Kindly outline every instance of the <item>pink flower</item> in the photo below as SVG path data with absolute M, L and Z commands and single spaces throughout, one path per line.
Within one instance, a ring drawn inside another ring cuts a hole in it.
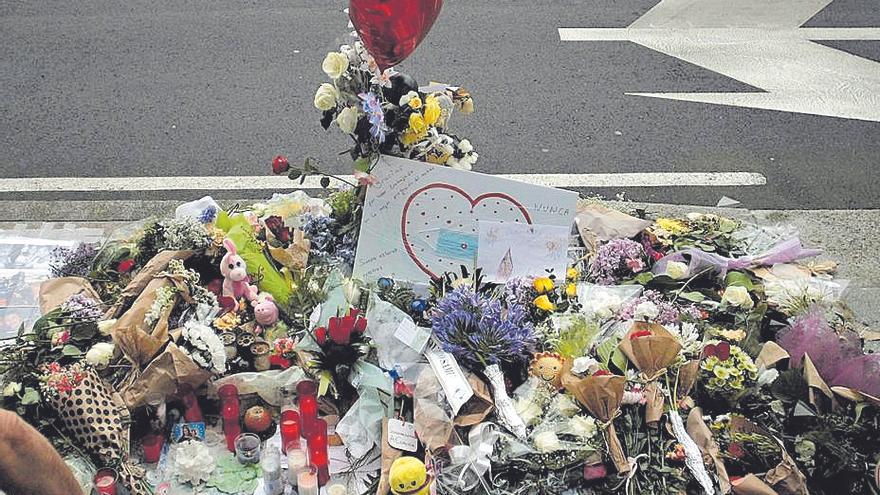
M 362 186 L 374 185 L 378 180 L 371 174 L 366 173 L 361 171 L 355 171 L 353 175 L 357 180 L 359 185 Z
M 640 272 L 644 267 L 644 262 L 640 259 L 635 258 L 631 258 L 626 260 L 626 264 L 629 269 L 634 272 Z
M 66 344 L 70 338 L 70 334 L 69 330 L 65 329 L 66 330 L 53 334 L 51 341 L 53 346 L 58 346 Z

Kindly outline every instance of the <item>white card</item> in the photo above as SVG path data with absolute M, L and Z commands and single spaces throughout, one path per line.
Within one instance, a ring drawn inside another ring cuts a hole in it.
M 404 159 L 382 156 L 372 172 L 378 182 L 367 188 L 353 277 L 369 283 L 383 276 L 418 283 L 442 276 L 446 272 L 459 272 L 462 265 L 472 269 L 476 261 L 479 242 L 478 220 L 534 225 L 553 225 L 570 228 L 574 221 L 578 194 L 574 192 L 528 184 L 522 182 Z
M 417 352 L 421 353 L 430 338 L 431 330 L 417 326 L 410 318 L 406 318 L 401 321 L 396 330 L 394 336 L 403 343 Z
M 388 420 L 388 444 L 396 449 L 408 452 L 416 452 L 418 449 L 418 440 L 416 436 L 415 427 L 413 423 L 401 421 L 393 418 Z
M 453 355 L 442 351 L 438 350 L 430 350 L 425 354 L 443 390 L 455 416 L 460 409 L 474 394 L 473 390 L 458 363 Z
M 480 220 L 478 224 L 479 228 L 479 244 L 477 260 L 477 266 L 482 268 L 487 282 L 503 283 L 513 278 L 546 275 L 548 269 L 552 269 L 559 279 L 564 277 L 568 261 L 568 247 L 571 230 L 571 226 L 528 224 Z

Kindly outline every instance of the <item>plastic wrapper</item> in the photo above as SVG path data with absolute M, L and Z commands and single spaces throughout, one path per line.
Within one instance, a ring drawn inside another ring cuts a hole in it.
M 336 433 L 342 440 L 351 455 L 356 458 L 363 457 L 382 441 L 382 422 L 388 415 L 388 406 L 383 403 L 378 393 L 374 388 L 367 388 L 362 391 L 358 399 L 339 422 L 336 427 Z
M 625 304 L 639 296 L 644 288 L 640 285 L 599 285 L 582 282 L 577 284 L 577 291 L 578 301 L 581 305 L 581 312 L 598 320 L 606 320 L 612 318 Z
M 247 372 L 228 375 L 214 381 L 208 394 L 216 396 L 216 390 L 227 384 L 234 384 L 237 388 L 240 395 L 257 394 L 268 404 L 278 407 L 282 405 L 282 398 L 279 392 L 282 388 L 295 389 L 297 383 L 306 378 L 304 371 L 298 367 L 294 366 L 283 370 L 270 370 L 259 372 Z
M 367 314 L 368 322 L 366 333 L 373 341 L 376 348 L 379 365 L 386 369 L 396 369 L 404 370 L 420 360 L 422 354 L 403 342 L 397 335 L 398 330 L 403 325 L 409 328 L 416 327 L 410 317 L 392 304 L 376 298 Z

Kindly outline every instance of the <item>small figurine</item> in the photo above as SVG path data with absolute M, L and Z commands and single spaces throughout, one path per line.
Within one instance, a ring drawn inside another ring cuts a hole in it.
M 247 269 L 245 261 L 238 255 L 235 245 L 231 240 L 227 238 L 223 242 L 227 252 L 221 260 L 220 269 L 221 273 L 224 277 L 222 288 L 224 297 L 231 297 L 237 300 L 241 297 L 245 297 L 249 301 L 253 301 L 257 296 L 257 287 L 249 284 L 250 279 L 247 273 Z
M 432 481 L 432 476 L 428 475 L 425 464 L 420 460 L 414 457 L 408 456 L 404 456 L 395 460 L 390 468 L 389 475 L 391 491 L 394 495 L 429 495 Z
M 563 368 L 565 360 L 562 356 L 557 353 L 540 352 L 535 354 L 530 365 L 530 373 L 534 376 L 549 384 L 555 388 L 561 389 L 562 385 L 561 381 Z
M 269 293 L 260 293 L 252 303 L 254 309 L 255 319 L 258 324 L 264 327 L 270 327 L 277 323 L 279 316 L 279 310 L 274 301 L 274 299 Z

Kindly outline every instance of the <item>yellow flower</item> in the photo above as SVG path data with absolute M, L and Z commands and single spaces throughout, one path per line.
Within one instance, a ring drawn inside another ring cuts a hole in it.
M 422 108 L 423 104 L 423 103 L 420 97 L 416 96 L 409 101 L 409 106 L 413 109 L 417 109 L 415 110 Z
M 537 308 L 547 311 L 553 311 L 556 309 L 556 305 L 551 301 L 549 299 L 547 295 L 542 295 L 537 297 L 533 302 Z
M 543 294 L 554 290 L 555 285 L 552 279 L 548 277 L 539 277 L 534 280 L 533 285 L 535 289 L 539 294 Z
M 401 137 L 401 141 L 404 147 L 409 147 L 416 143 L 421 139 L 420 136 L 408 130 L 403 133 Z
M 576 268 L 572 267 L 567 270 L 566 276 L 568 280 L 575 280 L 579 278 L 580 273 Z
M 425 103 L 424 118 L 425 123 L 429 126 L 433 126 L 440 119 L 441 113 L 441 109 L 436 97 L 432 95 L 433 96 L 428 96 Z
M 727 340 L 734 341 L 739 341 L 746 337 L 746 332 L 741 329 L 733 330 L 729 330 L 723 329 L 716 332 L 717 335 Z
M 566 287 L 566 295 L 570 298 L 577 296 L 577 288 L 576 284 L 572 283 L 569 283 Z
M 720 380 L 727 380 L 730 376 L 730 370 L 726 367 L 720 366 L 716 366 L 713 370 L 714 375 Z
M 671 234 L 682 234 L 688 232 L 688 227 L 686 223 L 682 221 L 677 219 L 667 218 L 659 218 L 655 221 L 655 225 L 661 229 Z
M 213 325 L 216 329 L 221 330 L 229 330 L 238 327 L 240 323 L 240 319 L 236 313 L 232 312 L 229 312 L 214 320 Z
M 427 125 L 426 120 L 419 112 L 415 112 L 410 115 L 409 120 L 409 130 L 413 132 L 417 136 L 423 135 L 427 130 Z

